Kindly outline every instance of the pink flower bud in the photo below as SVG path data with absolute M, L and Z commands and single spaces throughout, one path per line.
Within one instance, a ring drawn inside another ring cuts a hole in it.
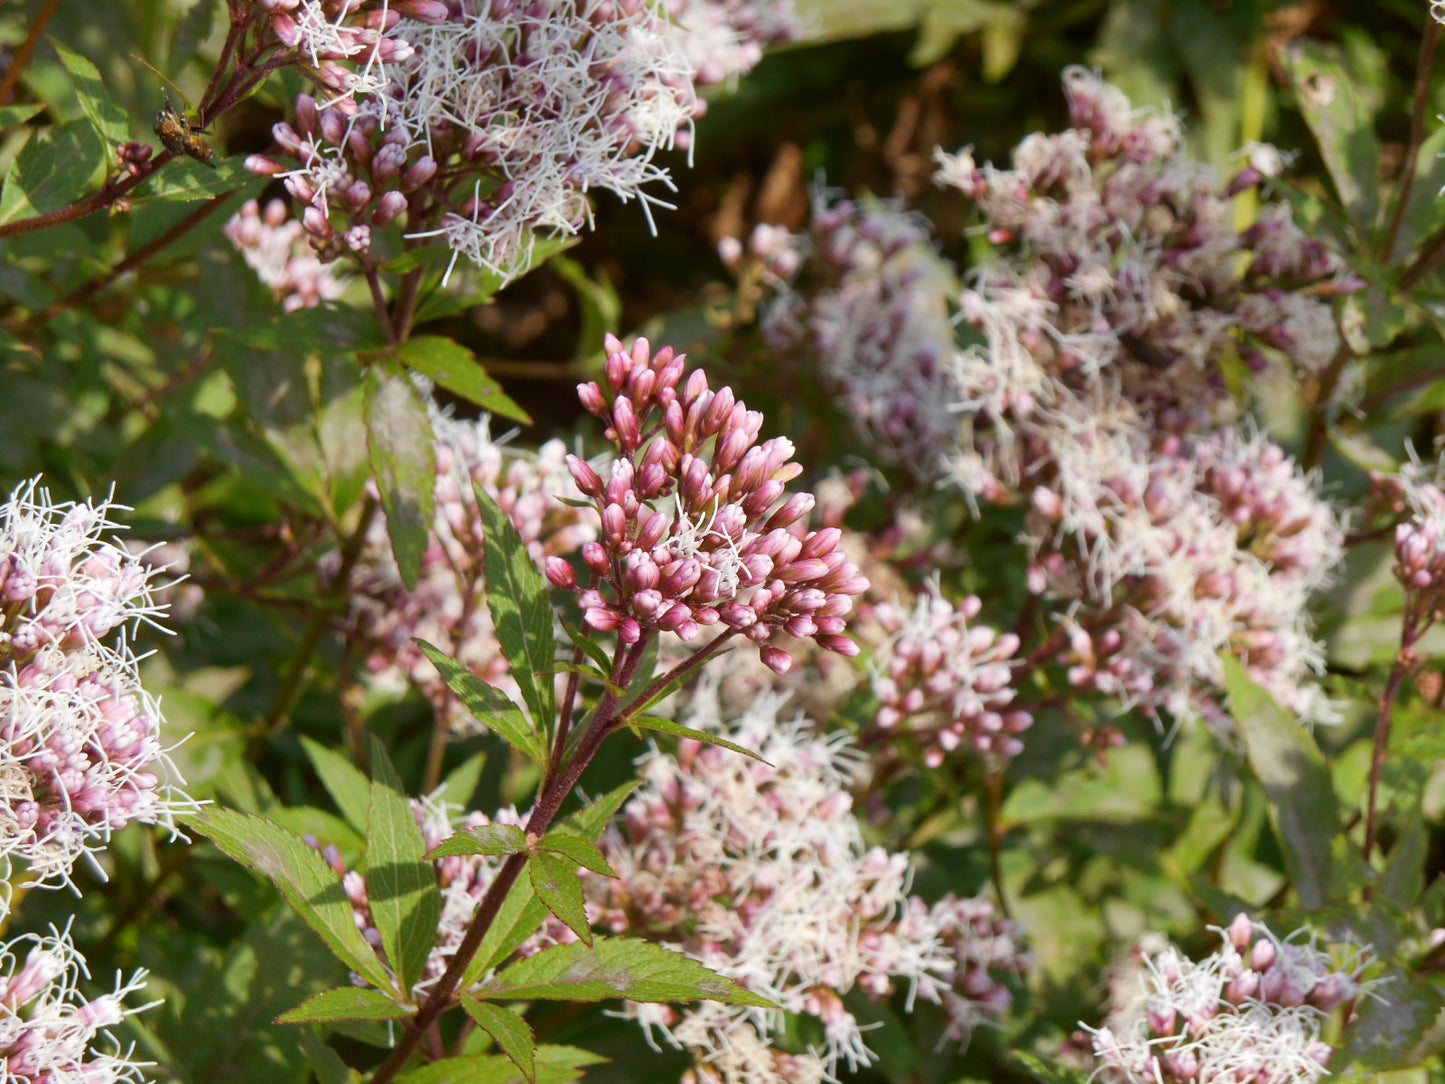
M 545 571 L 548 578 L 555 586 L 565 590 L 574 590 L 577 586 L 577 582 L 575 572 L 570 563 L 558 556 L 548 555 L 545 561 Z

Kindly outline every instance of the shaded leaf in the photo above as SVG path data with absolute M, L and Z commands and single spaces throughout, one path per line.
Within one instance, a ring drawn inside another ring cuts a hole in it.
M 555 916 L 570 928 L 585 945 L 592 945 L 593 937 L 586 915 L 584 892 L 576 863 L 558 854 L 545 851 L 532 853 L 527 865 L 527 871 L 534 890 L 539 898 Z
M 592 946 L 576 943 L 553 946 L 516 963 L 485 981 L 473 994 L 488 999 L 594 1001 L 618 998 L 648 1002 L 673 1002 L 705 999 L 764 1008 L 776 1007 L 771 1001 L 716 973 L 691 958 L 649 942 L 598 937 Z
M 436 479 L 434 435 L 424 399 L 416 386 L 397 367 L 376 365 L 366 369 L 366 413 L 368 444 L 373 472 L 381 494 L 391 546 L 404 585 L 415 589 L 432 522 Z
M 270 878 L 290 905 L 322 939 L 341 961 L 379 989 L 392 989 L 392 981 L 374 951 L 357 928 L 351 902 L 338 875 L 322 856 L 300 837 L 258 815 L 211 807 L 185 817 L 185 823 L 211 839 L 221 850 L 240 863 Z
M 555 851 L 578 865 L 608 877 L 618 876 L 612 869 L 599 849 L 592 843 L 576 835 L 563 831 L 553 831 L 544 836 L 537 844 L 536 851 Z
M 507 1057 L 515 1063 L 529 1081 L 535 1080 L 536 1074 L 535 1058 L 536 1042 L 532 1029 L 524 1018 L 515 1011 L 469 997 L 463 997 L 462 1004 L 464 1010 L 478 1026 L 488 1034 Z
M 112 98 L 99 71 L 91 61 L 73 51 L 60 42 L 52 39 L 51 43 L 71 78 L 73 87 L 82 110 L 105 148 L 108 161 L 118 145 L 130 140 L 130 123 L 128 115 Z
M 446 1059 L 433 1063 L 399 1077 L 400 1084 L 523 1084 L 530 1079 L 505 1055 L 475 1055 Z M 588 1066 L 605 1062 L 605 1058 L 587 1051 L 571 1047 L 542 1045 L 535 1050 L 535 1084 L 563 1084 L 579 1078 Z
M 58 210 L 85 197 L 104 164 L 105 149 L 87 121 L 76 120 L 33 134 L 9 167 L 0 196 L 0 225 Z
M 307 737 L 301 736 L 302 745 L 322 783 L 348 823 L 364 836 L 367 830 L 371 783 L 367 776 L 345 756 Z
M 1328 770 L 1317 746 L 1297 718 L 1283 710 L 1265 691 L 1252 681 L 1238 660 L 1227 656 L 1223 659 L 1232 714 L 1244 740 L 1249 766 L 1261 784 L 1269 803 L 1269 817 L 1281 843 L 1286 867 L 1305 907 L 1312 911 L 1324 905 L 1330 896 L 1331 842 L 1337 821 L 1335 799 Z
M 418 645 L 441 674 L 448 685 L 474 717 L 540 766 L 546 762 L 546 755 L 539 736 L 523 712 L 505 693 L 484 681 L 431 644 L 417 640 Z
M 509 517 L 486 492 L 477 487 L 476 494 L 484 525 L 485 565 L 488 604 L 499 642 L 524 699 L 539 727 L 548 733 L 556 715 L 553 679 L 555 652 L 551 603 L 547 583 Z
M 421 976 L 435 941 L 442 905 L 435 867 L 425 856 L 426 847 L 423 832 L 382 743 L 373 736 L 371 743 L 372 782 L 367 834 L 366 873 L 368 897 L 375 924 L 380 933 L 388 961 L 399 976 L 403 989 L 410 991 Z
M 1440 977 L 1414 974 L 1407 967 L 1393 966 L 1373 990 L 1374 997 L 1361 998 L 1357 1017 L 1345 1031 L 1344 1040 L 1331 1063 L 1332 1072 L 1351 1065 L 1376 1073 L 1416 1066 L 1445 1047 L 1445 992 L 1438 981 Z
M 390 1020 L 407 1018 L 414 1011 L 411 1007 L 399 1004 L 380 990 L 356 987 L 344 987 L 324 991 L 309 998 L 301 1004 L 277 1017 L 275 1023 L 283 1024 L 318 1023 L 339 1020 Z

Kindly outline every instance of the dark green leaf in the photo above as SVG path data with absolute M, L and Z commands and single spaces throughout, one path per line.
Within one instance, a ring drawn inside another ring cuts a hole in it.
M 507 1057 L 513 1061 L 530 1082 L 536 1079 L 535 1055 L 536 1051 L 535 1037 L 530 1026 L 518 1012 L 469 997 L 462 997 L 462 1007 L 474 1022 L 492 1038 Z
M 612 877 L 617 876 L 600 851 L 593 843 L 576 835 L 560 830 L 554 830 L 546 835 L 537 843 L 536 851 L 554 851 L 565 856 L 578 865 L 605 876 Z
M 1353 79 L 1331 47 L 1297 37 L 1279 54 L 1305 119 L 1310 128 L 1341 201 L 1355 226 L 1367 234 L 1375 222 L 1378 204 L 1378 180 L 1380 173 L 1380 149 L 1367 107 Z
M 349 1067 L 316 1033 L 317 1029 L 309 1028 L 303 1031 L 299 1038 L 299 1043 L 316 1078 L 317 1084 L 364 1084 L 360 1072 Z
M 441 788 L 448 801 L 465 807 L 469 806 L 479 784 L 485 762 L 484 754 L 476 753 L 465 760 L 448 773 L 444 780 Z
M 524 699 L 543 734 L 549 733 L 555 719 L 553 612 L 546 581 L 506 513 L 479 487 L 475 492 L 484 524 L 487 599 L 499 642 Z
M 532 424 L 530 416 L 504 393 L 499 385 L 486 371 L 471 351 L 450 338 L 424 335 L 411 338 L 397 347 L 397 355 L 402 364 L 426 376 L 446 390 L 495 414 L 501 415 L 524 424 Z
M 427 857 L 433 859 L 453 855 L 478 854 L 492 856 L 503 856 L 528 850 L 527 836 L 519 826 L 504 824 L 487 824 L 465 829 L 452 836 L 427 853 Z
M 435 867 L 425 856 L 426 847 L 422 829 L 382 743 L 373 736 L 371 743 L 372 782 L 367 834 L 366 875 L 369 903 L 388 959 L 406 991 L 411 989 L 421 976 L 435 943 L 442 902 Z
M 1398 966 L 1389 969 L 1372 991 L 1373 996 L 1360 999 L 1358 1015 L 1345 1030 L 1343 1043 L 1332 1062 L 1332 1072 L 1352 1065 L 1376 1073 L 1412 1068 L 1445 1048 L 1445 994 L 1440 985 L 1440 976 L 1415 974 L 1409 968 Z
M 366 775 L 345 756 L 303 735 L 301 739 L 304 748 L 321 781 L 348 823 L 360 833 L 366 834 L 371 784 Z
M 0 197 L 0 225 L 61 209 L 85 197 L 104 166 L 105 149 L 87 121 L 76 120 L 32 135 L 8 170 Z
M 185 817 L 186 823 L 212 840 L 226 855 L 273 880 L 285 899 L 341 961 L 379 989 L 392 989 L 392 981 L 375 953 L 356 926 L 354 909 L 338 875 L 318 852 L 299 837 L 260 816 L 211 807 Z
M 691 739 L 702 743 L 721 747 L 764 763 L 769 763 L 756 752 L 711 733 L 686 727 L 666 719 L 652 716 L 640 716 L 626 720 L 633 727 L 667 734 L 678 737 Z
M 381 494 L 392 550 L 402 580 L 408 588 L 415 588 L 432 523 L 436 483 L 434 435 L 424 399 L 414 383 L 395 366 L 374 365 L 366 370 L 366 407 L 368 443 L 373 472 Z
M 592 945 L 593 937 L 586 915 L 584 892 L 575 862 L 558 854 L 546 851 L 533 853 L 526 867 L 534 890 L 539 898 L 555 916 L 570 928 L 585 945 Z
M 1269 803 L 1269 817 L 1281 844 L 1287 870 L 1304 906 L 1311 911 L 1324 905 L 1330 896 L 1331 844 L 1337 822 L 1336 807 L 1329 772 L 1315 742 L 1297 719 L 1282 709 L 1249 676 L 1239 661 L 1227 656 L 1223 659 L 1232 714 L 1243 738 L 1250 767 L 1261 784 Z
M 355 987 L 344 987 L 324 991 L 309 998 L 301 1004 L 277 1017 L 275 1023 L 282 1024 L 318 1023 L 339 1020 L 388 1020 L 403 1019 L 411 1015 L 414 1008 L 399 1004 L 380 990 Z
M 597 841 L 615 814 L 640 784 L 640 780 L 632 780 L 593 800 L 566 819 L 565 824 L 573 828 L 585 838 Z
M 540 766 L 546 762 L 546 755 L 538 735 L 520 708 L 502 691 L 490 685 L 430 644 L 417 640 L 418 645 L 473 716 Z
M 45 102 L 33 102 L 24 104 L 0 106 L 0 131 L 4 131 L 24 122 L 42 111 L 45 107 Z
M 161 200 L 181 202 L 193 202 L 228 193 L 236 193 L 238 199 L 259 195 L 271 178 L 252 173 L 245 168 L 243 156 L 229 157 L 217 157 L 213 167 L 187 157 L 175 158 L 154 173 L 138 187 L 132 201 L 135 206 Z
M 571 641 L 588 656 L 604 676 L 611 672 L 612 661 L 600 642 L 564 618 L 560 618 L 561 625 Z
M 70 76 L 81 108 L 107 151 L 108 161 L 117 146 L 131 139 L 129 116 L 113 99 L 96 65 L 52 38 L 52 45 Z
M 590 1002 L 618 998 L 648 1002 L 674 1002 L 706 999 L 761 1008 L 776 1008 L 771 1001 L 714 972 L 693 959 L 653 943 L 636 940 L 597 938 L 593 946 L 576 943 L 554 946 L 518 962 L 487 980 L 472 994 L 492 1000 L 557 1000 Z
M 1393 903 L 1403 911 L 1408 911 L 1415 904 L 1424 888 L 1428 839 L 1422 819 L 1418 810 L 1411 815 L 1408 825 L 1396 840 L 1378 885 L 1377 896 L 1380 900 Z
M 476 955 L 465 973 L 463 987 L 468 988 L 482 976 L 505 960 L 543 924 L 548 914 L 547 907 L 538 899 L 528 878 L 519 877 L 503 902 L 496 919 L 488 930 Z

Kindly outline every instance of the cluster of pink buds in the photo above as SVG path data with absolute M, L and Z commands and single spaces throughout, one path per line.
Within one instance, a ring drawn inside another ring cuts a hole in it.
M 286 204 L 279 199 L 269 201 L 263 211 L 256 200 L 249 200 L 225 226 L 224 233 L 287 312 L 318 306 L 324 301 L 340 297 L 346 286 L 306 243 L 303 225 L 290 217 Z
M 482 489 L 499 504 L 539 562 L 549 556 L 572 553 L 596 535 L 585 514 L 564 501 L 581 499 L 565 463 L 565 445 L 553 439 L 534 453 L 505 446 L 490 438 L 488 418 L 473 422 L 454 419 L 434 412 L 437 472 L 433 523 L 417 584 L 408 590 L 395 568 L 383 520 L 374 523 L 353 579 L 351 635 L 374 682 L 385 687 L 417 686 L 454 728 L 466 733 L 475 725 L 414 642 L 419 638 L 442 648 L 483 680 L 516 693 L 515 684 L 497 638 L 486 602 L 483 528 L 473 486 Z
M 1332 1048 L 1321 1040 L 1322 1025 L 1330 1012 L 1365 989 L 1358 978 L 1369 956 L 1358 949 L 1341 969 L 1302 931 L 1283 940 L 1241 914 L 1221 933 L 1222 949 L 1203 961 L 1193 962 L 1169 946 L 1143 959 L 1136 992 L 1113 990 L 1114 1009 L 1104 1027 L 1090 1030 L 1100 1079 L 1115 1084 L 1167 1084 L 1171 1082 L 1228 1080 L 1246 1084 L 1310 1084 L 1325 1075 Z
M 1020 735 L 1034 723 L 1029 712 L 1011 707 L 1015 694 L 1012 659 L 1019 647 L 1019 638 L 975 621 L 983 606 L 978 596 L 969 596 L 955 605 L 943 597 L 936 581 L 924 586 L 911 610 L 895 603 L 880 603 L 873 608 L 873 617 L 891 637 L 880 653 L 880 671 L 873 680 L 873 691 L 881 703 L 872 725 L 898 739 L 917 743 L 928 765 L 937 767 L 949 752 L 963 745 L 995 758 L 1013 757 L 1024 749 Z
M 696 69 L 696 82 L 701 86 L 720 84 L 745 74 L 760 62 L 765 46 L 797 38 L 800 26 L 791 0 L 662 0 L 663 6 L 676 26 L 676 34 L 688 59 Z
M 1429 472 L 1412 459 L 1395 475 L 1371 474 L 1374 503 L 1379 513 L 1395 522 L 1395 564 L 1393 573 L 1406 592 L 1406 638 L 1411 643 L 1433 624 L 1445 617 L 1445 494 L 1440 485 L 1440 468 Z
M 116 526 L 108 519 L 111 503 L 55 504 L 34 480 L 18 488 L 0 508 L 0 768 L 0 861 L 21 860 L 35 884 L 69 884 L 75 860 L 105 847 L 111 833 L 133 820 L 174 828 L 173 812 L 192 805 L 170 782 L 177 778 L 159 741 L 160 711 L 140 685 L 137 661 L 124 640 L 124 626 L 145 622 L 154 626 L 161 611 L 151 600 L 149 580 L 155 570 L 102 536 Z
M 596 631 L 616 630 L 621 641 L 634 644 L 647 632 L 667 630 L 690 642 L 701 629 L 719 625 L 758 643 L 763 661 L 779 674 L 790 668 L 792 657 L 773 642 L 780 633 L 813 640 L 823 648 L 845 655 L 857 654 L 857 645 L 844 634 L 845 618 L 867 582 L 839 547 L 841 533 L 836 527 L 807 532 L 803 525 L 815 502 L 807 492 L 786 497 L 785 484 L 802 471 L 791 459 L 793 445 L 781 436 L 758 443 L 763 421 L 726 387 L 712 392 L 701 369 L 686 376 L 685 358 L 666 346 L 655 353 L 644 338 L 630 348 L 608 335 L 605 369 L 606 392 L 595 382 L 578 386 L 583 406 L 603 421 L 618 454 L 601 474 L 578 456 L 567 459 L 578 488 L 592 503 L 600 519 L 600 539 L 583 547 L 583 557 L 595 583 L 580 592 L 586 621 Z M 559 558 L 549 558 L 545 568 L 554 585 L 571 590 L 580 588 L 572 565 Z

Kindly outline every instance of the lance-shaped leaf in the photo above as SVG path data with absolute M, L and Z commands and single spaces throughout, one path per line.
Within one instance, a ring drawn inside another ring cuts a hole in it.
M 536 851 L 553 851 L 564 856 L 577 865 L 609 877 L 617 877 L 601 852 L 592 842 L 578 835 L 559 830 L 548 833 L 536 845 Z
M 523 1084 L 529 1080 L 509 1058 L 503 1055 L 474 1055 L 441 1060 L 398 1077 L 400 1084 Z M 573 1047 L 544 1045 L 537 1048 L 535 1059 L 535 1081 L 528 1084 L 565 1084 L 580 1077 L 587 1067 L 607 1060 L 598 1055 Z
M 464 976 L 463 988 L 468 988 L 489 971 L 504 961 L 542 925 L 548 914 L 548 909 L 537 897 L 529 878 L 519 877 L 506 897 Z
M 426 405 L 419 389 L 394 362 L 374 364 L 366 370 L 365 408 L 369 450 L 373 473 L 380 491 L 392 549 L 403 583 L 410 589 L 415 588 L 433 517 L 436 478 L 434 436 Z
M 546 581 L 506 513 L 479 487 L 475 492 L 484 524 L 485 566 L 488 604 L 501 648 L 537 725 L 546 731 L 555 719 L 553 611 Z
M 769 763 L 757 752 L 708 732 L 687 727 L 664 718 L 653 716 L 640 716 L 626 720 L 634 727 L 694 740 L 704 744 L 715 745 L 766 764 Z
M 366 833 L 371 784 L 365 774 L 343 755 L 303 735 L 301 740 L 306 753 L 323 784 L 347 822 L 360 833 Z
M 366 881 L 371 910 L 388 959 L 405 989 L 409 991 L 422 974 L 435 940 L 442 904 L 434 865 L 425 856 L 426 847 L 422 830 L 381 741 L 371 739 L 372 781 L 366 856 Z
M 528 847 L 526 834 L 519 826 L 505 824 L 486 824 L 463 829 L 428 852 L 427 857 L 433 859 L 453 855 L 479 854 L 493 856 L 501 856 L 526 851 Z
M 524 424 L 532 424 L 529 415 L 502 391 L 501 387 L 486 371 L 472 352 L 453 339 L 440 336 L 421 335 L 412 337 L 396 347 L 396 355 L 404 365 L 426 376 L 446 390 L 481 407 L 491 413 L 503 416 Z
M 1280 842 L 1287 870 L 1305 908 L 1316 910 L 1330 899 L 1331 843 L 1337 822 L 1336 803 L 1328 769 L 1316 744 L 1297 718 L 1283 710 L 1248 674 L 1238 661 L 1226 655 L 1223 660 L 1231 711 L 1244 741 L 1249 766 L 1263 788 L 1269 804 L 1269 817 Z
M 407 1018 L 415 1011 L 412 1007 L 400 1004 L 380 990 L 355 987 L 346 987 L 323 991 L 277 1017 L 276 1024 L 317 1023 L 344 1020 L 391 1020 Z
M 466 708 L 481 722 L 540 766 L 545 763 L 546 757 L 541 739 L 523 711 L 502 691 L 488 684 L 434 646 L 419 639 L 416 642 Z
M 473 1021 L 493 1039 L 505 1055 L 515 1063 L 529 1081 L 534 1081 L 536 1077 L 535 1053 L 536 1045 L 534 1033 L 525 1019 L 515 1011 L 469 997 L 463 997 L 462 1007 Z
M 556 1000 L 590 1002 L 618 998 L 647 1002 L 670 1002 L 706 1000 L 764 1008 L 777 1008 L 772 1002 L 690 958 L 653 943 L 630 939 L 597 938 L 592 946 L 576 943 L 554 946 L 517 962 L 489 979 L 471 992 L 476 998 L 518 1000 Z
M 567 817 L 563 824 L 574 829 L 585 838 L 595 842 L 627 799 L 641 784 L 641 780 L 631 780 L 589 803 L 581 809 Z
M 80 107 L 110 154 L 116 145 L 126 142 L 130 137 L 130 123 L 126 112 L 115 101 L 113 94 L 108 90 L 98 69 L 87 59 L 52 38 L 51 43 L 70 76 Z
M 592 945 L 592 933 L 586 916 L 584 893 L 576 862 L 555 852 L 538 851 L 533 853 L 527 865 L 527 870 L 532 886 L 538 897 L 556 917 L 570 928 L 584 944 Z
M 271 879 L 288 903 L 343 963 L 380 989 L 393 989 L 393 983 L 375 952 L 356 927 L 353 907 L 337 873 L 314 848 L 310 847 L 302 838 L 263 817 L 217 808 L 211 808 L 185 816 L 185 822 L 212 840 L 220 849 L 235 860 Z

